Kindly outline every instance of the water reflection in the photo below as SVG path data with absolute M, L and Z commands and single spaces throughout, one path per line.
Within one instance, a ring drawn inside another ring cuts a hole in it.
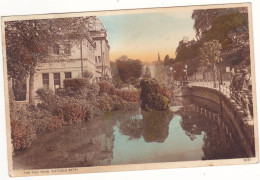
M 125 135 L 129 137 L 128 140 L 139 139 L 143 136 L 145 142 L 156 142 L 161 143 L 165 141 L 165 140 L 168 136 L 169 124 L 173 116 L 173 113 L 169 111 L 160 112 L 158 111 L 147 112 L 145 111 L 140 111 L 138 112 L 142 114 L 133 115 L 127 118 L 120 120 L 119 121 L 119 130 L 122 135 Z
M 222 120 L 220 117 L 220 107 L 216 104 L 201 99 L 191 98 L 176 98 L 172 104 L 171 111 L 163 112 L 146 112 L 139 109 L 126 112 L 105 113 L 103 118 L 68 127 L 65 127 L 56 131 L 39 136 L 38 140 L 32 144 L 31 148 L 13 155 L 15 169 L 34 169 L 45 168 L 78 167 L 95 166 L 117 164 L 146 163 L 157 162 L 166 162 L 217 159 L 247 157 L 246 152 L 233 125 L 224 114 Z
M 196 139 L 196 135 L 200 135 L 204 132 L 205 134 L 203 138 L 204 143 L 202 147 L 204 154 L 205 155 L 201 158 L 205 160 L 217 159 L 221 159 L 238 158 L 247 157 L 246 149 L 240 141 L 238 133 L 229 118 L 228 118 L 223 111 L 223 115 L 220 114 L 219 105 L 213 103 L 205 107 L 201 107 L 201 99 L 191 98 L 186 98 L 181 102 L 184 106 L 179 112 L 182 118 L 181 125 L 183 129 L 190 138 L 192 140 Z

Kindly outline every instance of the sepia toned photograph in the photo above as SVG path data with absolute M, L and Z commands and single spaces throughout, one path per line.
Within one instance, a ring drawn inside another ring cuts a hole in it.
M 129 170 L 201 166 L 258 163 L 258 144 L 254 62 L 251 10 L 251 4 L 243 4 L 233 4 L 143 9 L 77 13 L 16 16 L 2 17 L 2 30 L 5 82 L 6 114 L 9 162 L 9 172 L 11 176 L 24 176 Z

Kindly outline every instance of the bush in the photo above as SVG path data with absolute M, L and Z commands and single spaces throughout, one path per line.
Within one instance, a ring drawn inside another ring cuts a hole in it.
M 156 80 L 152 79 L 143 79 L 140 84 L 142 89 L 141 88 L 141 93 L 140 97 L 142 102 L 141 107 L 142 109 L 146 110 L 150 110 L 150 109 L 162 111 L 163 110 L 168 110 L 170 101 L 170 92 L 169 92 L 164 88 L 160 86 Z
M 118 96 L 127 101 L 132 102 L 138 102 L 140 100 L 140 96 L 138 91 L 132 91 L 122 90 L 124 91 L 120 90 L 117 90 L 116 93 Z
M 112 99 L 106 96 L 103 96 L 98 100 L 99 106 L 103 112 L 108 112 L 112 110 Z
M 55 94 L 52 90 L 44 88 L 41 88 L 36 91 L 37 95 L 41 101 L 41 103 L 36 106 L 38 106 L 45 109 L 49 110 L 50 112 L 54 112 L 56 110 L 57 106 L 57 105 L 59 102 L 59 97 L 56 95 Z
M 127 101 L 134 102 L 138 102 L 140 98 L 139 96 L 139 92 L 138 91 L 134 91 L 120 90 L 116 89 L 113 84 L 110 84 L 104 81 L 99 83 L 100 89 L 100 94 L 116 95 L 123 99 Z
M 75 79 L 69 78 L 71 79 L 66 79 L 62 82 L 64 82 L 64 88 L 67 89 L 77 90 L 81 88 L 87 87 L 89 84 L 89 80 L 87 78 Z
M 165 87 L 160 86 L 159 89 L 159 91 L 158 92 L 169 99 L 171 99 L 172 95 L 172 90 L 168 89 Z
M 106 93 L 112 95 L 113 95 L 117 92 L 115 92 L 116 90 L 114 86 L 114 85 L 104 81 L 100 81 L 102 82 L 99 82 L 100 90 L 100 94 L 102 94 Z
M 60 108 L 58 115 L 52 116 L 49 121 L 48 126 L 48 130 L 52 131 L 56 129 L 61 127 L 66 124 L 64 120 L 63 112 Z
M 21 150 L 24 149 L 29 146 L 34 139 L 35 139 L 35 135 L 33 131 L 25 125 L 25 123 L 19 120 L 11 120 L 11 135 L 13 147 L 15 151 Z
M 169 99 L 164 96 L 160 94 L 152 93 L 150 93 L 143 97 L 141 108 L 145 110 L 149 110 L 151 109 L 160 111 L 167 110 L 168 110 L 169 106 Z
M 148 78 L 146 79 L 142 79 L 140 83 L 141 91 L 142 89 L 141 93 L 144 94 L 155 93 L 159 93 L 159 87 L 160 87 L 158 82 L 154 79 Z
M 89 71 L 87 71 L 87 70 L 83 72 L 83 77 L 90 79 L 92 79 L 93 75 L 93 73 Z
M 61 112 L 63 113 L 62 116 L 64 117 L 64 121 L 71 125 L 71 124 L 78 123 L 84 120 L 85 116 L 85 114 L 86 112 L 77 104 L 66 103 L 63 107 Z

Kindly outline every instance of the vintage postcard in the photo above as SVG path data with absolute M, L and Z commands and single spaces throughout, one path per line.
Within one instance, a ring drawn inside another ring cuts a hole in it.
M 143 9 L 77 13 L 17 16 L 2 17 L 3 58 L 4 62 L 6 113 L 9 162 L 9 176 L 26 176 L 132 170 L 241 164 L 258 163 L 258 144 L 253 39 L 252 28 L 251 3 L 241 4 L 231 4 Z

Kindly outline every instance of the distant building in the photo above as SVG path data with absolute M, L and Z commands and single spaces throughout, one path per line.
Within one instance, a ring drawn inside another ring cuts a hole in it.
M 63 85 L 64 79 L 69 78 L 82 78 L 84 73 L 85 72 L 89 72 L 94 76 L 89 80 L 92 82 L 97 82 L 103 80 L 111 79 L 111 75 L 109 55 L 110 48 L 109 43 L 107 39 L 107 33 L 104 24 L 96 17 L 90 17 L 88 32 L 85 37 L 81 43 L 71 40 L 64 43 L 56 42 L 56 45 L 52 49 L 52 54 L 50 59 L 45 63 L 40 64 L 36 69 L 34 80 L 34 90 L 36 95 L 37 89 L 42 88 L 47 88 L 55 91 L 56 89 L 65 87 Z M 29 97 L 29 77 L 23 86 L 24 91 L 19 94 L 14 93 L 17 100 L 22 101 L 28 101 Z

